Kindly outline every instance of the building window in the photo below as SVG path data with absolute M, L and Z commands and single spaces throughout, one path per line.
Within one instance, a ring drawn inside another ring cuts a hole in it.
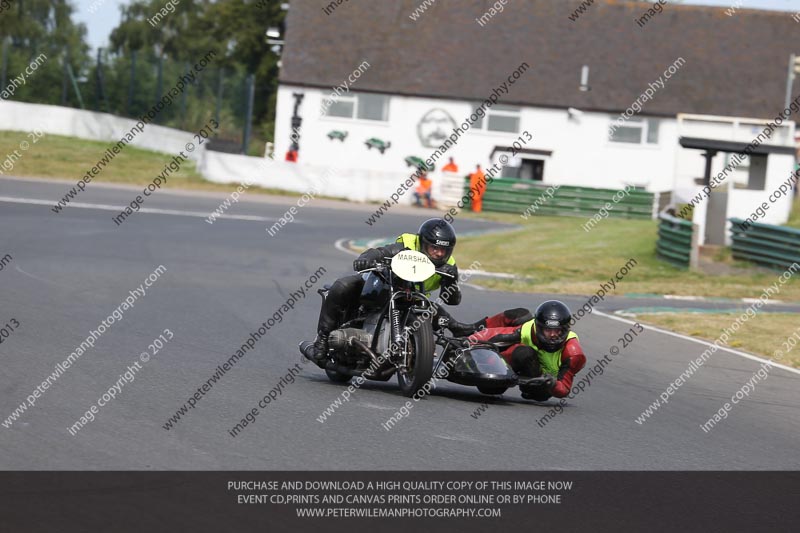
M 366 94 L 359 94 L 357 97 L 357 116 L 359 119 L 383 121 L 388 121 L 388 105 L 389 97 L 384 95 Z
M 389 97 L 384 95 L 366 94 L 340 96 L 335 101 L 329 102 L 323 99 L 322 110 L 324 115 L 335 117 L 380 121 L 388 121 Z
M 475 111 L 482 105 L 478 104 L 473 108 L 472 112 L 476 117 L 477 115 L 477 120 L 472 124 L 472 128 L 474 129 L 481 130 L 483 129 L 484 117 L 480 117 L 482 116 Z
M 609 139 L 611 142 L 641 144 L 658 144 L 659 128 L 661 122 L 657 119 L 631 119 L 618 126 L 616 122 L 616 117 L 612 117 L 612 123 L 610 129 Z
M 510 133 L 518 133 L 520 121 L 520 108 L 512 106 L 500 105 L 498 104 L 484 110 L 487 121 L 478 115 L 478 120 L 473 123 L 472 128 L 477 130 L 492 131 Z M 475 109 L 482 106 L 476 105 Z
M 351 96 L 343 96 L 330 103 L 326 111 L 325 106 L 328 103 L 323 99 L 323 113 L 328 116 L 348 118 L 353 118 L 356 102 L 355 98 Z

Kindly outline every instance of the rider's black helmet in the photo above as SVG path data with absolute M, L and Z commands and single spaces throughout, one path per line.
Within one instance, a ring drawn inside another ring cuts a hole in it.
M 536 310 L 535 315 L 535 325 L 537 344 L 548 352 L 554 352 L 562 348 L 567 339 L 570 329 L 571 314 L 569 309 L 564 303 L 554 300 L 543 302 Z M 544 329 L 559 329 L 559 335 L 555 339 L 545 336 Z
M 436 267 L 440 267 L 446 264 L 451 255 L 456 243 L 456 234 L 454 229 L 448 222 L 441 218 L 431 218 L 423 223 L 420 227 L 418 231 L 421 247 L 421 251 L 429 257 Z M 436 246 L 445 248 L 446 252 L 443 258 L 436 260 L 431 257 L 427 251 L 427 246 Z

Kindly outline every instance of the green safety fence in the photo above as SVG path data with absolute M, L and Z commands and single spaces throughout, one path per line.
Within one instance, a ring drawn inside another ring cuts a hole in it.
M 634 189 L 627 192 L 618 190 L 570 186 L 562 186 L 555 190 L 546 185 L 513 178 L 495 178 L 487 187 L 483 197 L 483 210 L 490 211 L 534 215 L 572 216 L 589 218 L 595 216 L 602 209 L 606 209 L 609 217 L 622 218 L 652 219 L 657 210 L 654 206 L 656 199 L 655 193 L 645 191 L 641 189 Z M 469 178 L 465 178 L 465 193 L 469 193 Z M 610 204 L 610 210 L 605 204 Z
M 678 266 L 684 267 L 688 267 L 692 265 L 693 237 L 693 224 L 689 221 L 685 220 L 662 213 L 659 216 L 658 238 L 656 244 L 656 253 L 658 258 Z
M 800 264 L 800 229 L 772 225 L 760 223 L 751 223 L 746 229 L 742 227 L 745 221 L 737 218 L 731 218 L 732 226 L 732 252 L 734 258 L 749 261 L 778 270 L 785 270 L 795 263 Z

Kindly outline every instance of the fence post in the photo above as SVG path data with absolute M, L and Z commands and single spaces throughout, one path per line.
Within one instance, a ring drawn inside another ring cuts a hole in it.
M 0 76 L 0 88 L 5 89 L 6 85 L 7 77 L 8 51 L 8 45 L 11 38 L 6 36 L 3 40 L 2 59 L 2 66 Z
M 652 211 L 652 217 L 654 220 L 658 218 L 659 209 L 660 203 L 660 198 L 661 192 L 657 191 L 654 194 L 653 200 Z
M 249 74 L 247 80 L 248 92 L 244 134 L 243 139 L 242 154 L 246 155 L 249 144 L 251 129 L 252 116 L 254 99 L 254 74 Z
M 133 99 L 135 87 L 136 69 L 136 50 L 131 50 L 131 67 L 129 85 L 127 105 L 127 113 L 130 117 L 132 114 Z
M 221 104 L 223 92 L 223 67 L 220 67 L 218 71 L 218 79 L 216 99 L 215 112 L 215 120 L 219 125 L 220 121 L 220 114 Z M 219 135 L 218 129 L 215 135 Z
M 98 48 L 97 53 L 97 59 L 96 76 L 98 96 L 99 99 L 97 103 L 97 110 L 102 112 L 101 102 L 103 103 L 107 111 L 109 111 L 108 103 L 105 96 L 104 85 L 104 81 L 102 73 L 102 60 L 101 56 L 103 48 Z
M 180 116 L 181 116 L 180 120 L 181 128 L 184 129 L 186 128 L 186 118 L 187 96 L 188 92 L 191 88 L 191 84 L 188 84 L 185 89 L 181 94 Z M 189 71 L 191 67 L 187 62 L 186 65 L 186 70 Z
M 692 228 L 691 247 L 690 251 L 689 266 L 690 270 L 694 270 L 695 271 L 699 269 L 699 250 L 700 228 L 698 224 L 693 223 Z
M 69 77 L 67 65 L 69 60 L 69 49 L 65 47 L 65 53 L 62 57 L 62 84 L 61 105 L 66 107 L 67 103 L 68 93 Z
M 158 103 L 163 96 L 162 92 L 163 86 L 163 52 L 162 50 L 158 57 L 157 70 L 157 86 L 156 93 L 157 91 L 155 102 Z M 156 122 L 154 119 L 154 123 Z
M 77 97 L 81 109 L 85 109 L 85 107 L 79 87 L 70 63 L 66 62 L 67 70 Z

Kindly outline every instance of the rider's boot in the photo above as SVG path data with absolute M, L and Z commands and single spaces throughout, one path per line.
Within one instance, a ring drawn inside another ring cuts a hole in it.
M 306 358 L 315 363 L 321 368 L 325 368 L 327 360 L 328 349 L 329 333 L 324 331 L 318 331 L 317 337 L 313 342 L 309 341 L 305 341 L 299 346 L 302 353 Z
M 486 317 L 474 323 L 461 323 L 450 317 L 450 318 L 446 327 L 457 337 L 466 337 L 486 328 Z

